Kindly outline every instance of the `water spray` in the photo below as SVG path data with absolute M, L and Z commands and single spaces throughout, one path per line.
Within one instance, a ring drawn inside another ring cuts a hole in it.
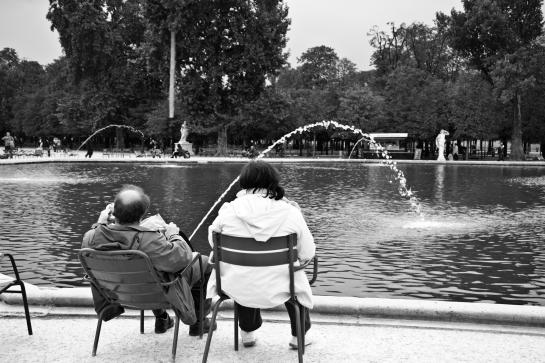
M 96 131 L 92 134 L 86 139 L 83 142 L 77 149 L 76 151 L 79 151 L 92 137 L 101 132 L 109 128 L 114 127 L 125 128 L 135 133 L 139 133 L 143 139 L 145 137 L 143 132 L 131 126 L 126 125 L 122 125 L 112 124 L 107 126 L 106 126 Z
M 376 142 L 372 136 L 355 127 L 342 124 L 335 121 L 324 121 L 319 122 L 303 126 L 296 129 L 291 132 L 286 134 L 272 144 L 255 158 L 260 159 L 277 146 L 284 143 L 294 135 L 301 134 L 316 127 L 322 127 L 327 129 L 331 126 L 345 130 L 351 131 L 354 135 L 361 135 L 362 137 L 358 142 L 364 140 L 368 141 L 374 145 L 376 154 L 382 158 L 381 163 L 389 168 L 394 174 L 394 179 L 398 181 L 399 185 L 398 190 L 399 194 L 403 197 L 408 198 L 412 208 L 418 215 L 422 215 L 421 206 L 414 194 L 406 185 L 406 179 L 402 171 L 397 168 L 397 163 L 392 160 L 386 149 Z M 203 224 L 208 217 L 216 207 L 223 199 L 231 189 L 239 181 L 239 176 L 237 176 L 215 202 L 212 206 L 201 220 L 189 238 L 191 240 Z

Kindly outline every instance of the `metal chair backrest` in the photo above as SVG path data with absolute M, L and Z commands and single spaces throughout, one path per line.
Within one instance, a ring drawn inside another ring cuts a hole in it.
M 90 280 L 105 298 L 111 302 L 116 302 L 128 308 L 144 310 L 164 308 L 170 307 L 165 295 L 164 289 L 160 278 L 147 255 L 140 251 L 132 250 L 101 251 L 85 248 L 79 251 L 78 256 L 83 267 Z
M 287 265 L 290 281 L 290 296 L 293 300 L 295 296 L 294 289 L 294 264 L 297 260 L 297 236 L 295 233 L 290 235 L 278 237 L 273 237 L 265 242 L 257 241 L 253 238 L 237 237 L 214 232 L 213 235 L 214 247 L 213 245 L 215 265 L 217 289 L 220 295 L 224 294 L 221 288 L 221 263 L 250 267 L 265 267 L 281 265 Z

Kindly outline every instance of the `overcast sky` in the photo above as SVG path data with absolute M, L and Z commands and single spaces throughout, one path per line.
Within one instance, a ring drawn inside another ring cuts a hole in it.
M 392 21 L 398 24 L 416 22 L 421 22 L 432 25 L 436 11 L 450 12 L 451 8 L 462 9 L 461 0 L 285 0 L 290 8 L 291 28 L 288 34 L 289 39 L 288 48 L 290 55 L 289 61 L 293 67 L 297 65 L 296 59 L 308 48 L 325 44 L 335 49 L 339 57 L 345 57 L 355 62 L 360 69 L 370 69 L 369 62 L 372 51 L 367 33 L 375 24 L 383 29 L 387 28 L 386 22 Z M 48 0 L 0 0 L 0 49 L 7 47 L 15 48 L 21 58 L 38 61 L 42 64 L 47 64 L 62 54 L 57 33 L 50 31 L 50 24 L 45 18 L 49 4 Z

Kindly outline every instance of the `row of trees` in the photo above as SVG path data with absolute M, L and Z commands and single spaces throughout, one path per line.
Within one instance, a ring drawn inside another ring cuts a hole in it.
M 333 49 L 326 47 L 313 48 L 304 53 L 299 60 L 301 65 L 294 69 L 286 69 L 280 76 L 278 86 L 297 106 L 298 96 L 303 95 L 300 101 L 307 106 L 293 112 L 304 123 L 312 120 L 303 117 L 334 118 L 372 132 L 408 132 L 421 140 L 433 140 L 441 128 L 448 130 L 454 139 L 479 140 L 499 139 L 511 141 L 511 158 L 523 159 L 523 142 L 540 142 L 545 146 L 545 39 L 543 29 L 542 1 L 513 2 L 509 1 L 463 1 L 464 11 L 453 10 L 450 15 L 438 13 L 433 26 L 417 23 L 398 26 L 390 23 L 387 31 L 375 27 L 369 33 L 370 43 L 375 49 L 371 61 L 376 71 L 358 73 L 349 60 L 338 58 Z
M 325 119 L 334 119 L 370 132 L 408 132 L 422 140 L 432 140 L 440 129 L 447 129 L 456 139 L 512 139 L 512 158 L 522 158 L 522 141 L 545 141 L 545 42 L 543 31 L 542 0 L 515 2 L 504 0 L 463 0 L 463 11 L 437 14 L 433 27 L 418 23 L 396 26 L 390 23 L 387 31 L 374 27 L 367 36 L 375 50 L 371 60 L 374 71 L 358 71 L 354 63 L 338 56 L 333 48 L 324 45 L 310 48 L 300 56 L 296 67 L 287 66 L 285 48 L 289 24 L 288 9 L 282 0 L 183 0 L 50 0 L 48 18 L 59 33 L 65 56 L 44 68 L 35 62 L 19 59 L 13 49 L 0 50 L 0 129 L 28 135 L 86 135 L 108 124 L 127 124 L 145 131 L 147 135 L 167 139 L 177 139 L 180 124 L 186 119 L 191 128 L 190 140 L 199 143 L 214 138 L 222 153 L 227 142 L 247 145 L 253 140 L 271 141 L 299 126 Z M 176 34 L 177 91 L 176 118 L 167 119 L 167 96 L 170 35 Z M 117 141 L 123 143 L 123 133 L 118 129 Z

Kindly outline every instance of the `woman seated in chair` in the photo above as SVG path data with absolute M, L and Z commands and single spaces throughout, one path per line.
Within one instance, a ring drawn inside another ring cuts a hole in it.
M 314 239 L 309 230 L 297 203 L 284 199 L 284 190 L 279 184 L 279 173 L 274 167 L 263 161 L 252 161 L 243 167 L 239 182 L 242 190 L 238 192 L 235 200 L 222 206 L 217 217 L 209 228 L 209 243 L 213 245 L 212 232 L 219 232 L 226 235 L 241 237 L 251 237 L 260 243 L 268 241 L 272 237 L 285 236 L 296 233 L 298 257 L 300 262 L 312 259 L 315 253 Z M 291 323 L 291 339 L 288 345 L 293 349 L 297 349 L 297 337 L 294 306 L 285 302 L 289 299 L 289 276 L 285 265 L 255 268 L 251 267 L 222 264 L 221 271 L 222 290 L 235 301 L 235 307 L 238 311 L 242 342 L 245 347 L 254 346 L 256 340 L 254 333 L 262 324 L 260 308 L 271 308 L 285 303 Z M 295 272 L 295 293 L 299 303 L 303 306 L 301 318 L 305 323 L 304 332 L 309 331 L 310 325 L 309 310 L 313 305 L 311 288 L 304 271 Z M 208 287 L 208 294 L 217 295 L 215 274 L 212 272 Z

